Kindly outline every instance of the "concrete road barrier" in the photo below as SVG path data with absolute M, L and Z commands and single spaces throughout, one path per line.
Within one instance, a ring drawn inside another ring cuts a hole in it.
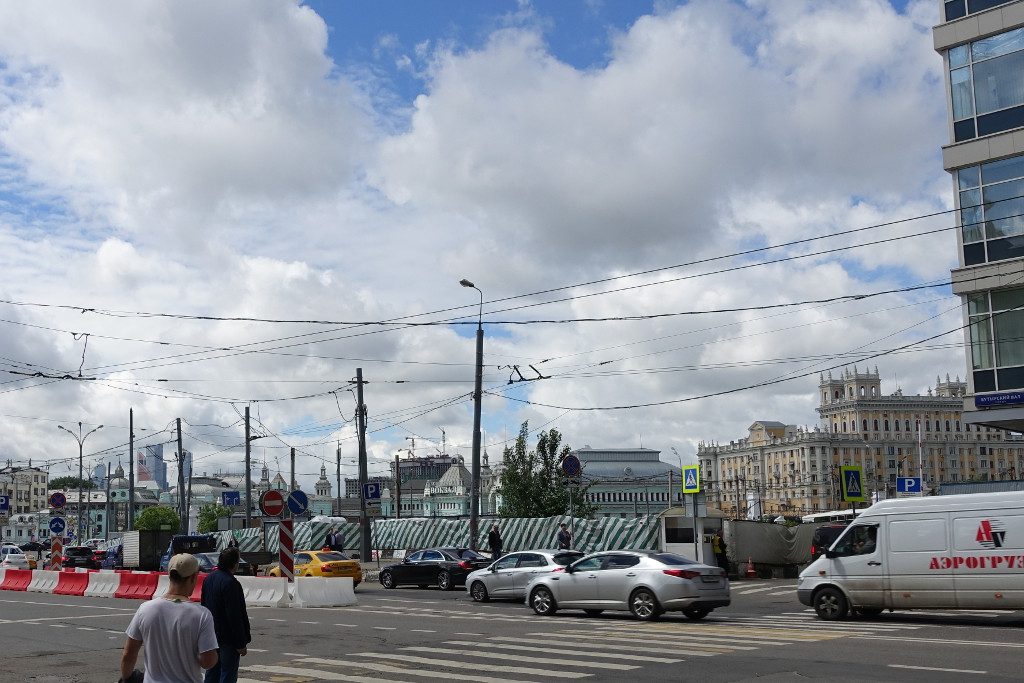
M 89 581 L 84 594 L 87 597 L 104 597 L 113 598 L 120 584 L 120 575 L 112 572 L 102 572 L 89 575 Z
M 52 593 L 59 581 L 61 572 L 50 570 L 31 570 L 32 577 L 27 586 L 27 590 L 31 592 L 48 593 Z
M 351 577 L 296 577 L 294 587 L 292 606 L 301 608 L 318 607 L 337 607 L 350 606 L 358 603 L 354 593 L 354 583 Z
M 256 577 L 236 576 L 243 588 L 246 604 L 252 606 L 279 607 L 287 607 L 289 602 L 288 580 L 282 577 Z
M 51 592 L 56 595 L 63 595 L 82 596 L 87 588 L 89 581 L 90 573 L 67 572 L 60 572 L 58 580 L 55 587 L 53 587 Z

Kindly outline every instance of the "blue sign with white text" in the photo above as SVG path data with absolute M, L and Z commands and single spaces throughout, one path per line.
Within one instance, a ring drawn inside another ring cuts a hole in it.
M 921 493 L 922 487 L 922 481 L 920 477 L 897 477 L 896 487 L 897 493 Z
M 363 486 L 364 499 L 368 501 L 375 500 L 381 499 L 382 487 L 379 482 L 367 482 Z
M 1006 392 L 990 394 L 981 394 L 974 397 L 975 406 L 979 408 L 983 407 L 1003 405 L 1011 405 L 1024 403 L 1024 392 L 1014 391 L 1016 392 Z
M 0 510 L 10 510 L 10 496 L 0 496 Z
M 229 491 L 227 492 L 222 492 L 222 504 L 225 506 L 239 506 L 241 503 L 241 499 L 240 492 L 234 491 Z

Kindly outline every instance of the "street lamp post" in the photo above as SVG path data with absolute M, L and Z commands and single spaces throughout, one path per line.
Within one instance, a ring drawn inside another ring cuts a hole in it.
M 83 488 L 82 484 L 83 476 L 83 448 L 85 440 L 92 434 L 104 427 L 100 425 L 82 436 L 82 423 L 78 422 L 78 435 L 59 424 L 57 428 L 68 433 L 75 439 L 79 446 L 79 470 L 78 503 L 77 507 L 78 517 L 78 542 L 82 544 L 84 518 L 83 515 Z
M 458 283 L 464 287 L 476 289 L 480 296 L 478 312 L 478 326 L 476 336 L 476 350 L 473 433 L 472 440 L 471 493 L 470 508 L 470 548 L 476 551 L 478 533 L 480 494 L 481 444 L 482 369 L 483 365 L 483 346 L 484 334 L 482 326 L 482 312 L 483 296 L 482 291 L 467 279 L 463 279 Z

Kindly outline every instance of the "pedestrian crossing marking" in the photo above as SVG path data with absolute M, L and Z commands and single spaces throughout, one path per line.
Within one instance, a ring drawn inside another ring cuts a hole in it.
M 560 678 L 583 678 L 593 675 L 588 673 L 534 668 L 460 661 L 413 656 L 403 654 L 400 661 L 426 665 L 433 665 L 453 668 L 506 673 L 519 673 Z M 386 653 L 363 652 L 349 655 L 351 657 L 367 657 L 394 660 L 396 656 L 394 652 Z M 378 683 L 375 678 L 373 683 Z M 458 654 L 466 654 L 459 651 Z M 564 661 L 559 663 L 564 665 Z
M 639 661 L 647 663 L 678 663 L 683 660 L 643 656 L 610 652 L 600 652 L 584 650 L 578 645 L 574 645 L 571 651 L 573 657 L 597 657 L 611 659 L 619 659 L 629 661 Z M 488 643 L 488 647 L 497 649 L 547 654 L 554 654 L 563 655 L 563 660 L 567 650 L 557 648 L 505 644 L 497 643 Z M 480 643 L 469 641 L 445 641 L 445 645 L 457 645 L 469 647 L 478 647 Z
M 427 647 L 414 646 L 400 648 L 402 652 L 423 652 L 431 654 L 443 654 L 458 655 L 485 659 L 508 660 L 533 664 L 544 664 L 585 668 L 606 669 L 625 671 L 641 668 L 636 665 L 600 662 L 582 662 L 564 658 L 535 657 L 512 654 L 478 651 L 467 651 L 449 648 Z
M 314 669 L 271 665 L 254 665 L 240 667 L 240 671 L 311 677 L 312 679 L 339 681 L 347 681 L 353 683 L 401 683 L 403 682 L 384 679 L 378 676 L 358 676 Z
M 643 636 L 699 633 L 713 635 L 733 635 L 765 641 L 809 641 L 841 637 L 828 631 L 814 632 L 800 632 L 785 629 L 758 627 L 752 624 L 748 625 L 741 624 L 734 626 L 721 625 L 707 626 L 693 626 L 681 624 L 659 628 L 641 629 Z M 598 630 L 612 632 L 636 632 L 634 627 L 607 627 Z
M 696 634 L 687 636 L 685 643 L 686 647 L 696 648 L 719 653 L 734 650 L 750 650 L 758 649 L 747 645 L 762 645 L 776 644 L 772 641 L 768 642 L 759 640 L 743 639 L 730 639 L 729 644 L 723 643 L 721 638 L 713 634 L 703 635 Z M 636 635 L 596 634 L 590 631 L 565 631 L 564 635 L 582 637 L 601 642 L 606 641 L 636 643 L 639 639 L 644 643 L 663 645 L 677 645 L 682 639 L 669 636 L 657 637 L 635 634 Z M 528 635 L 550 635 L 548 634 L 532 633 Z M 706 644 L 695 641 L 713 641 Z M 739 643 L 742 645 L 736 645 L 732 643 Z
M 318 658 L 307 658 L 299 661 L 300 663 L 333 666 L 341 666 L 351 669 L 364 669 L 376 672 L 394 673 L 427 678 L 443 678 L 449 681 L 452 677 L 451 672 L 434 670 L 429 670 L 417 668 L 413 669 L 394 664 L 390 665 L 377 662 L 364 663 L 355 663 L 347 661 Z M 459 673 L 458 680 L 476 683 L 511 683 L 509 678 L 498 678 Z M 535 683 L 530 681 L 519 681 L 516 683 Z

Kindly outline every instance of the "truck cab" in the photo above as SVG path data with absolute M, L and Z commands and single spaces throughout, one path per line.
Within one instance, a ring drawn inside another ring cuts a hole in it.
M 165 572 L 169 563 L 170 557 L 175 554 L 186 553 L 194 554 L 212 552 L 217 551 L 217 544 L 216 539 L 213 535 L 207 534 L 197 534 L 195 535 L 177 535 L 173 537 L 167 549 L 161 558 L 160 563 L 160 571 Z

